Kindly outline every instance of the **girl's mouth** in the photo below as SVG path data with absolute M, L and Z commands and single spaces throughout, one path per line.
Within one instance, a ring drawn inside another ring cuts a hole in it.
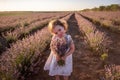
M 60 38 L 64 36 L 63 35 L 62 33 L 60 34 L 59 35 Z

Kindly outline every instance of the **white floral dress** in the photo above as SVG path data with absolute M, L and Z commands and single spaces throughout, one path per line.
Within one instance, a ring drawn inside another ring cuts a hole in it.
M 65 65 L 63 66 L 59 66 L 57 63 L 56 57 L 51 48 L 51 52 L 45 64 L 44 69 L 45 70 L 49 70 L 49 75 L 52 76 L 58 75 L 69 76 L 71 75 L 71 72 L 73 71 L 72 67 L 73 69 L 72 60 L 72 54 L 71 54 L 68 56 L 67 57 L 65 61 Z M 68 42 L 65 44 L 69 44 L 70 43 L 71 44 L 73 41 L 70 35 L 66 35 L 67 41 L 65 38 L 63 39 L 58 38 L 60 37 L 54 36 L 52 38 L 50 47 L 54 47 L 54 46 L 57 40 L 58 41 L 62 43 L 64 43 L 64 41 Z M 69 51 L 70 47 L 70 45 L 69 46 L 66 52 Z

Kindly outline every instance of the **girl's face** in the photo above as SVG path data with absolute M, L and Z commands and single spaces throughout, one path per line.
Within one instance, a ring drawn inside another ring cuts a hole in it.
M 58 36 L 59 37 L 63 37 L 66 31 L 65 30 L 62 26 L 58 25 L 57 24 L 53 30 L 54 34 Z

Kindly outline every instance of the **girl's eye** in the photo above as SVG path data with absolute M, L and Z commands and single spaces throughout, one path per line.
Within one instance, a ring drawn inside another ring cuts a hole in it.
M 61 31 L 61 29 L 57 30 L 60 31 Z

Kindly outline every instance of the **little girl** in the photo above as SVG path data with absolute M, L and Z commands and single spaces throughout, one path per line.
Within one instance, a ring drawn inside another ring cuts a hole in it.
M 59 76 L 64 76 L 64 80 L 68 80 L 68 78 L 71 74 L 72 70 L 72 53 L 73 53 L 75 49 L 73 41 L 70 35 L 67 35 L 66 32 L 68 28 L 68 26 L 66 22 L 66 21 L 58 19 L 59 20 L 54 20 L 50 21 L 49 25 L 48 26 L 49 31 L 51 32 L 53 36 L 51 42 L 50 46 L 51 50 L 51 52 L 45 64 L 44 69 L 45 70 L 49 70 L 49 75 L 51 76 L 55 76 L 56 80 L 60 80 Z

